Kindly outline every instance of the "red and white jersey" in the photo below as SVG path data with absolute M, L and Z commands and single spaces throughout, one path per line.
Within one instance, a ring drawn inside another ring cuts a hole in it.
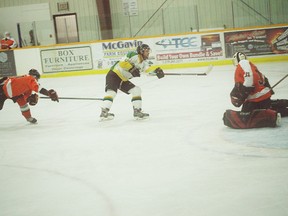
M 10 77 L 6 80 L 5 80 L 3 88 L 5 94 L 8 98 L 12 98 L 16 96 L 23 95 L 25 100 L 31 95 L 33 91 L 36 92 L 38 92 L 40 88 L 40 86 L 37 81 L 33 76 L 28 75 L 24 75 L 22 76 L 14 77 Z
M 8 38 L 3 38 L 1 41 L 1 49 L 10 49 L 18 47 L 18 45 L 15 39 L 10 37 L 6 37 Z
M 271 97 L 271 93 L 270 88 L 265 86 L 265 77 L 257 68 L 254 64 L 249 61 L 245 59 L 240 61 L 236 68 L 234 77 L 235 83 L 240 83 L 244 85 L 246 87 L 254 87 L 254 90 L 248 95 L 247 100 L 248 101 L 253 102 L 257 102 L 262 101 Z

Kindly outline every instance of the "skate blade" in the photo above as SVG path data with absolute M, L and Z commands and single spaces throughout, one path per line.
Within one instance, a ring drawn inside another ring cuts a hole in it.
M 100 118 L 99 122 L 100 120 L 100 122 L 109 121 L 114 119 L 114 116 L 109 116 L 111 117 L 103 118 L 105 117 Z
M 141 120 L 139 121 L 149 119 L 149 116 L 145 116 L 145 117 L 140 118 L 142 117 L 134 117 L 135 120 Z
M 27 122 L 31 125 L 37 125 L 39 123 L 37 122 Z

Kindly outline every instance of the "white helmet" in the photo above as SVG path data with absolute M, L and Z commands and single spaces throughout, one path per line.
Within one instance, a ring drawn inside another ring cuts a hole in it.
M 4 35 L 6 37 L 10 37 L 11 36 L 10 32 L 5 32 Z
M 233 56 L 233 61 L 232 59 L 234 66 L 237 66 L 240 61 L 248 58 L 246 56 L 244 53 L 240 52 L 236 52 Z

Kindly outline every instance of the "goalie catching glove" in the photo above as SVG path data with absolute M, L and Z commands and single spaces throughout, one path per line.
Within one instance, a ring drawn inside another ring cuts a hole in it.
M 231 103 L 236 107 L 240 107 L 245 101 L 250 93 L 254 90 L 254 87 L 247 87 L 240 83 L 236 83 L 230 94 Z
M 38 96 L 35 92 L 35 94 L 31 94 L 27 99 L 27 102 L 30 104 L 28 105 L 35 106 L 38 102 Z

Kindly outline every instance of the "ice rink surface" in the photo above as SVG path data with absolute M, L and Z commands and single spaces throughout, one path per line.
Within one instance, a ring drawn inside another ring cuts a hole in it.
M 132 118 L 131 97 L 119 91 L 111 110 L 115 115 L 115 120 L 107 122 L 99 122 L 100 108 L 100 101 L 62 100 L 58 103 L 42 98 L 35 107 L 31 107 L 32 114 L 39 122 L 35 125 L 28 124 L 21 115 L 18 105 L 7 100 L 0 114 L 1 119 L 0 130 L 0 216 L 273 216 L 288 216 L 288 118 L 283 118 L 281 127 L 240 130 L 230 129 L 223 125 L 222 116 L 226 109 L 238 110 L 230 104 L 229 94 L 233 86 L 234 66 L 215 66 L 207 76 L 167 76 L 159 80 L 155 77 L 145 77 L 135 78 L 131 81 L 142 88 L 143 110 L 150 114 L 150 120 L 137 121 Z M 40 79 L 41 85 L 47 89 L 54 88 L 61 97 L 104 97 L 105 75 L 92 75 L 88 76 Z M 270 63 L 256 65 L 270 79 L 271 86 L 288 73 L 288 63 Z M 288 99 L 288 77 L 276 87 L 273 99 Z M 207 68 L 180 69 L 172 72 L 203 72 Z

